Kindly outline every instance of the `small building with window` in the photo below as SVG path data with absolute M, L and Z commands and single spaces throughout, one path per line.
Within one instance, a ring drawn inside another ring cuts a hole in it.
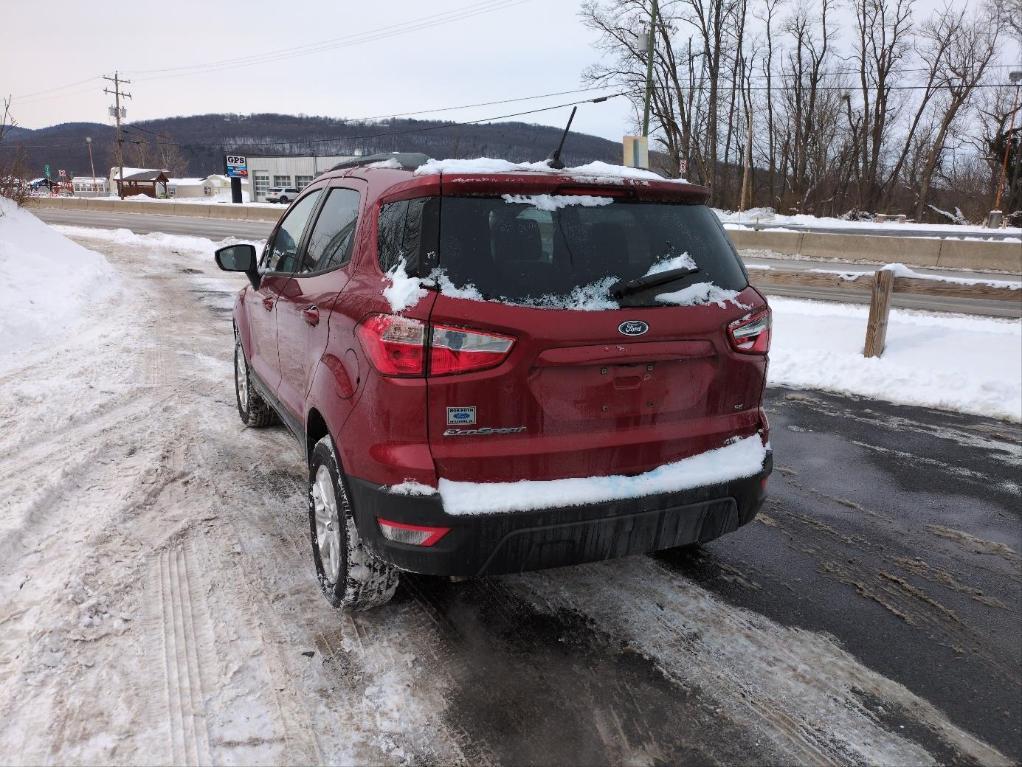
M 105 196 L 109 194 L 110 187 L 107 179 L 102 177 L 80 176 L 75 176 L 72 180 L 72 186 L 74 194 L 87 197 L 94 196 Z
M 317 177 L 339 163 L 352 159 L 357 155 L 341 156 L 290 156 L 260 157 L 247 155 L 251 200 L 261 202 L 266 200 L 267 190 L 274 187 L 295 188 L 300 191 Z

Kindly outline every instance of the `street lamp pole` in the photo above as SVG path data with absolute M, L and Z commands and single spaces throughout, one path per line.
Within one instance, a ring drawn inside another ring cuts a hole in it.
M 88 149 L 90 162 L 90 166 L 92 177 L 92 181 L 91 185 L 95 188 L 96 177 L 93 159 L 92 146 L 92 141 L 91 137 L 86 137 L 85 141 L 86 141 Z

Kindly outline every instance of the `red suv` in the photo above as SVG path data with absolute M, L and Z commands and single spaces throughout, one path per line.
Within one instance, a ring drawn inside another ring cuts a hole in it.
M 222 270 L 246 272 L 251 283 L 239 293 L 234 310 L 236 393 L 242 422 L 263 427 L 279 418 L 303 444 L 309 467 L 309 516 L 315 566 L 323 591 L 335 606 L 360 610 L 389 600 L 401 571 L 450 576 L 476 576 L 587 562 L 709 541 L 750 521 L 762 504 L 772 462 L 762 401 L 770 333 L 770 312 L 706 201 L 706 189 L 603 163 L 563 170 L 490 161 L 429 161 L 422 155 L 398 154 L 341 164 L 306 187 L 277 224 L 259 258 L 250 244 L 221 248 L 215 257 Z

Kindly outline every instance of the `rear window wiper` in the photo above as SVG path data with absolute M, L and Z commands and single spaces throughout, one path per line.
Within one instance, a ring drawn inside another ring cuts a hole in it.
M 621 280 L 610 286 L 609 291 L 612 295 L 620 297 L 652 287 L 665 284 L 695 273 L 700 272 L 699 268 L 682 268 L 670 269 L 628 280 Z

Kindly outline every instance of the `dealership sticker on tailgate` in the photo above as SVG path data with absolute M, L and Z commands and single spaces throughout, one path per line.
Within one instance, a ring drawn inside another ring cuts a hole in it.
M 476 424 L 476 406 L 469 406 L 467 407 L 447 407 L 447 425 L 451 426 L 468 425 L 472 425 Z

